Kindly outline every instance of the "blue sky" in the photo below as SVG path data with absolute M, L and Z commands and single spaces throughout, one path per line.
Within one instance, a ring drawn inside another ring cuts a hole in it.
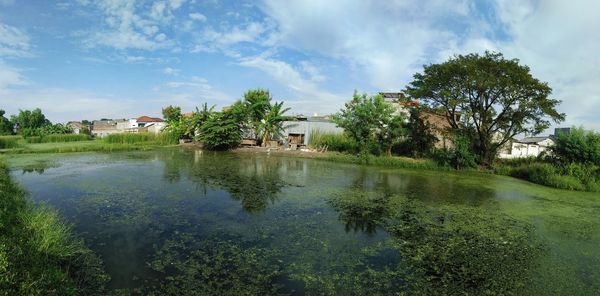
M 284 100 L 294 113 L 319 114 L 336 112 L 356 89 L 370 93 L 402 90 L 423 64 L 440 62 L 455 54 L 490 50 L 499 51 L 530 66 L 535 77 L 548 82 L 554 90 L 553 97 L 563 100 L 560 110 L 568 115 L 565 125 L 584 125 L 589 128 L 600 129 L 600 36 L 600 19 L 594 15 L 600 8 L 598 1 L 516 1 L 500 0 L 478 1 L 367 1 L 292 1 L 267 0 L 257 1 L 222 1 L 176 0 L 144 1 L 124 0 L 32 1 L 0 0 L 0 107 L 11 114 L 21 109 L 40 107 L 53 122 L 107 117 L 120 118 L 144 115 L 159 116 L 162 107 L 172 104 L 189 111 L 205 102 L 221 107 L 228 105 L 250 88 L 260 87 L 269 89 L 276 100 Z

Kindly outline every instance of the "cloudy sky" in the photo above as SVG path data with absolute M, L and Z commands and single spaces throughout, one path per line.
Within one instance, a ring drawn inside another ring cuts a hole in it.
M 40 107 L 53 122 L 104 117 L 120 118 L 144 115 L 159 116 L 163 106 L 174 104 L 188 110 L 205 102 L 222 107 L 240 97 L 246 89 L 260 87 L 269 89 L 276 100 L 284 100 L 297 114 L 328 113 L 337 111 L 356 89 L 370 93 L 402 90 L 423 64 L 440 62 L 457 53 L 482 52 L 486 50 L 502 51 L 507 58 L 517 58 L 530 67 L 534 76 L 549 83 L 554 90 L 553 97 L 563 100 L 560 111 L 567 113 L 567 121 L 561 125 L 583 125 L 600 130 L 600 34 L 599 1 L 563 0 L 516 1 L 502 0 L 477 1 L 407 0 L 386 1 L 320 0 L 205 1 L 195 0 L 144 1 L 126 0 L 83 0 L 66 2 L 37 0 L 0 0 L 0 108 L 11 114 L 21 109 Z

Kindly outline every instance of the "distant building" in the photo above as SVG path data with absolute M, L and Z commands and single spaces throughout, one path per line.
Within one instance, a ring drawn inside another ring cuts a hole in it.
M 297 121 L 284 121 L 282 124 L 284 128 L 283 136 L 285 141 L 291 145 L 299 147 L 302 146 L 306 146 L 309 144 L 311 135 L 316 132 L 329 133 L 333 133 L 338 134 L 343 133 L 344 130 L 331 121 L 329 116 L 323 116 L 307 117 L 300 115 Z
M 533 157 L 537 157 L 541 154 L 548 151 L 550 147 L 555 143 L 551 136 L 542 136 L 538 137 L 528 137 L 521 140 L 516 141 L 512 141 L 510 145 L 503 151 L 500 152 L 499 157 L 507 159 L 514 158 Z
M 92 124 L 91 134 L 96 137 L 104 137 L 110 134 L 121 133 L 124 131 L 122 130 L 117 129 L 117 125 L 119 122 L 123 122 L 126 120 L 95 120 Z
M 83 133 L 86 129 L 89 130 L 89 129 L 87 126 L 80 122 L 76 121 L 71 121 L 67 123 L 66 126 L 72 129 L 74 134 L 78 134 Z

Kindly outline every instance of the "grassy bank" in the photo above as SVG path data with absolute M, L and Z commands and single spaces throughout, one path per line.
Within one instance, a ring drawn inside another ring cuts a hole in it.
M 4 161 L 0 160 L 0 295 L 98 295 L 103 293 L 108 277 L 104 272 L 101 260 L 90 250 L 84 245 L 83 241 L 73 235 L 70 228 L 62 222 L 56 212 L 45 206 L 36 207 L 27 200 L 25 192 L 17 185 L 11 179 Z
M 495 165 L 494 172 L 497 174 L 510 176 L 546 186 L 562 189 L 582 191 L 600 192 L 600 167 L 592 165 L 583 165 L 575 163 L 564 165 L 556 165 L 533 158 L 523 158 L 525 159 L 504 160 L 500 161 Z
M 57 137 L 56 142 L 52 141 L 41 143 L 27 143 L 20 137 L 15 137 L 16 140 L 11 140 L 17 144 L 6 144 L 7 148 L 1 148 L 3 153 L 12 154 L 39 153 L 60 153 L 83 152 L 108 152 L 134 150 L 147 150 L 159 147 L 177 144 L 177 139 L 166 133 L 155 135 L 157 134 L 144 133 L 146 134 L 114 134 L 101 139 L 87 140 L 75 140 L 85 138 L 81 137 L 68 137 L 63 138 Z M 65 140 L 68 138 L 72 140 L 58 141 L 60 138 Z
M 353 155 L 342 153 L 332 152 L 330 153 L 326 153 L 316 158 L 318 159 L 335 162 L 345 163 L 362 164 L 400 168 L 402 168 L 436 170 L 449 170 L 449 168 L 440 166 L 434 161 L 429 159 L 417 159 L 405 157 L 393 156 L 392 157 L 386 156 L 377 156 L 369 155 L 365 156 Z

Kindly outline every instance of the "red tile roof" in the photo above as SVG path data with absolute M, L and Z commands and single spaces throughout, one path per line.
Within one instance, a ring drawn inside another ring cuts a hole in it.
M 147 116 L 141 116 L 136 119 L 137 122 L 163 122 L 164 120 L 160 118 L 156 118 Z

